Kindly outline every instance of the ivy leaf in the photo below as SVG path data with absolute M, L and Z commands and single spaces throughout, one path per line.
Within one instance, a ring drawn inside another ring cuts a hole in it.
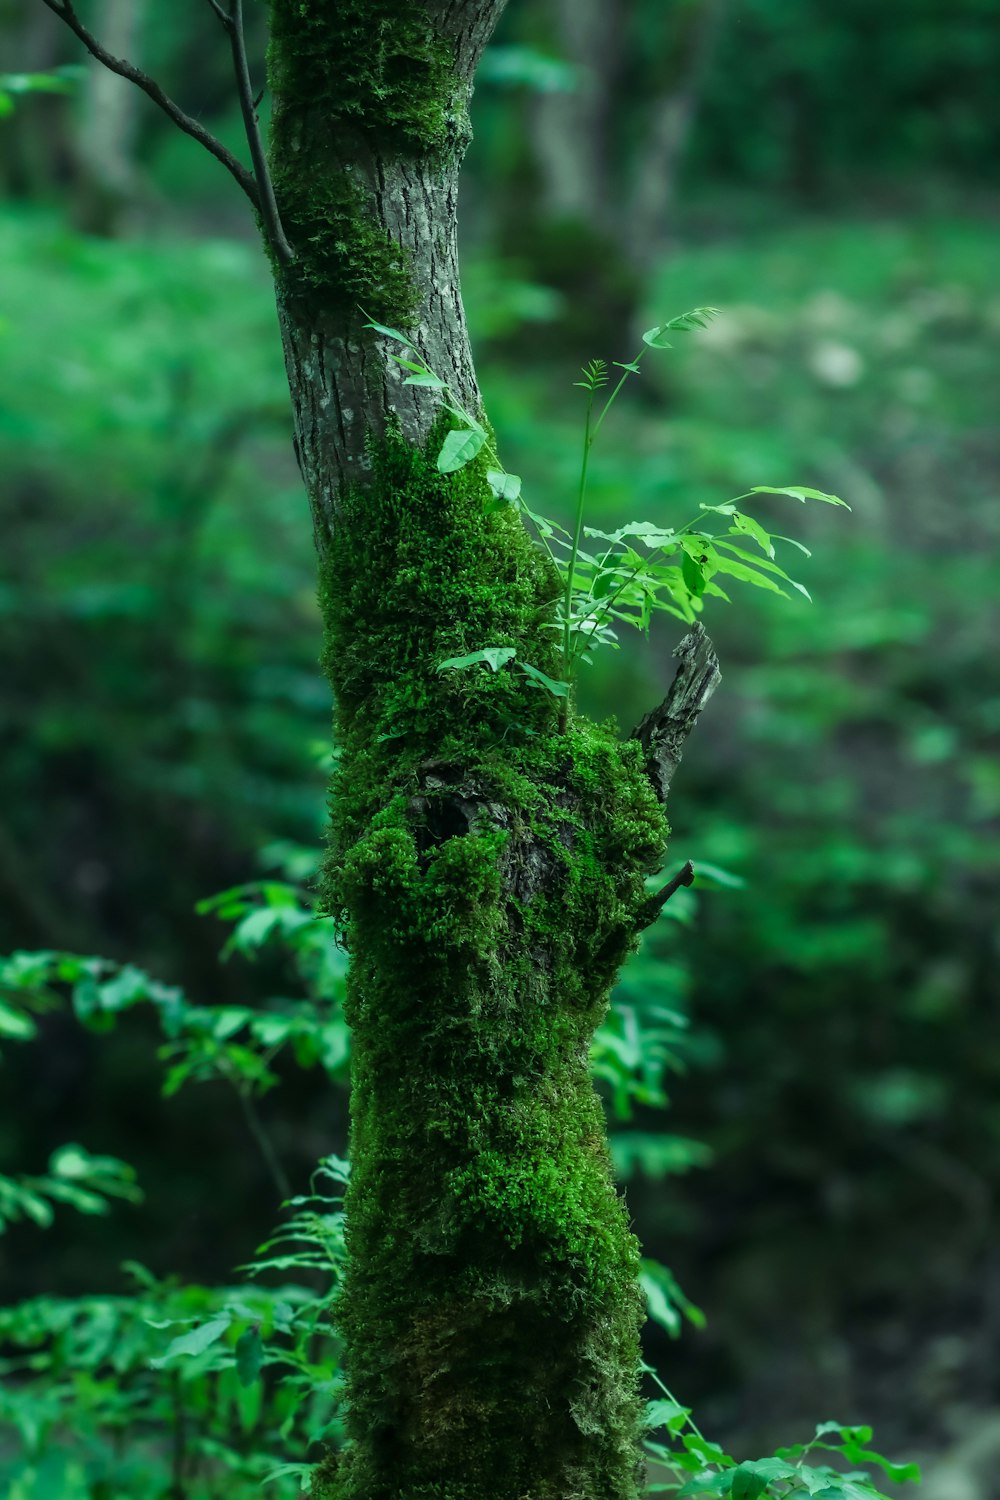
M 464 670 L 477 664 L 486 664 L 495 674 L 501 666 L 512 660 L 516 654 L 516 648 L 509 646 L 496 646 L 479 650 L 463 656 L 449 658 L 438 664 L 437 673 L 453 670 Z
M 458 471 L 475 458 L 485 443 L 485 431 L 477 428 L 454 429 L 447 434 L 437 459 L 437 470 L 442 473 L 450 473 Z
M 488 469 L 486 479 L 496 499 L 504 503 L 514 502 L 519 498 L 521 491 L 521 480 L 519 476 L 495 469 Z

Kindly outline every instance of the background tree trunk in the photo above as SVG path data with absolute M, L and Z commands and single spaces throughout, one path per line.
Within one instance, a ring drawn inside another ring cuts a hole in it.
M 86 232 L 110 237 L 119 233 L 137 194 L 137 175 L 134 155 L 140 95 L 132 84 L 110 72 L 92 56 L 87 58 L 79 126 L 74 146 L 78 169 L 75 198 L 75 216 L 79 228 Z M 142 56 L 142 33 L 146 0 L 102 0 L 95 17 L 94 28 L 111 54 L 140 64 Z
M 337 1312 L 345 1340 L 351 1448 L 321 1468 L 315 1494 L 340 1500 L 632 1500 L 638 1489 L 638 1248 L 612 1182 L 601 1107 L 588 1077 L 588 1046 L 619 965 L 634 944 L 646 873 L 661 857 L 666 827 L 640 748 L 576 718 L 559 734 L 555 701 L 514 668 L 437 673 L 442 659 L 483 646 L 512 645 L 520 658 L 558 676 L 552 625 L 558 580 L 512 508 L 490 513 L 484 461 L 442 476 L 434 460 L 451 421 L 435 391 L 405 386 L 390 341 L 365 329 L 365 314 L 409 332 L 427 361 L 472 412 L 480 408 L 459 290 L 455 243 L 456 174 L 469 136 L 467 105 L 474 69 L 504 0 L 346 0 L 336 7 L 272 0 L 273 180 L 295 263 L 277 270 L 278 304 L 295 413 L 297 448 L 313 511 L 340 751 L 325 894 L 352 954 L 348 1013 L 354 1032 L 348 1281 Z

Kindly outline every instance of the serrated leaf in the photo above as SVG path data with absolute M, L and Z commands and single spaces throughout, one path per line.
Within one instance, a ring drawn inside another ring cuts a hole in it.
M 437 673 L 453 670 L 463 670 L 478 664 L 486 664 L 495 674 L 499 667 L 512 660 L 516 654 L 516 648 L 508 646 L 498 646 L 483 649 L 461 656 L 449 658 L 438 664 Z
M 479 453 L 485 442 L 485 434 L 481 428 L 458 428 L 449 432 L 446 436 L 436 462 L 440 473 L 453 473 L 464 467 Z
M 733 559 L 720 552 L 717 558 L 718 570 L 739 580 L 778 594 L 786 598 L 791 597 L 774 580 L 766 574 Z
M 640 541 L 651 550 L 659 550 L 669 545 L 676 540 L 676 532 L 671 529 L 661 527 L 649 522 L 630 522 L 613 533 L 609 533 L 596 528 L 584 527 L 584 535 L 614 543 L 621 543 L 627 538 L 634 538 Z
M 770 559 L 774 559 L 775 553 L 770 535 L 756 519 L 738 511 L 733 511 L 733 534 L 738 533 L 750 536 Z
M 799 486 L 774 487 L 769 486 L 753 486 L 750 493 L 758 493 L 788 496 L 799 500 L 804 503 L 808 499 L 816 500 L 850 510 L 850 506 L 839 497 L 807 487 Z
M 715 538 L 715 547 L 721 549 L 757 569 L 777 577 L 789 584 L 811 602 L 811 596 L 805 586 L 792 579 L 778 564 L 749 553 L 732 543 L 720 538 Z M 722 565 L 717 553 L 716 558 L 718 567 Z
M 519 498 L 521 491 L 521 480 L 519 476 L 495 469 L 488 469 L 486 479 L 496 499 L 503 503 L 515 502 Z

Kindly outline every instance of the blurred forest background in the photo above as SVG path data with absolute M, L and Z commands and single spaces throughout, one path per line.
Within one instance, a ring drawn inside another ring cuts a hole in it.
M 631 359 L 643 327 L 700 303 L 723 309 L 712 327 L 644 366 L 594 459 L 594 524 L 676 520 L 762 484 L 803 483 L 843 495 L 853 514 L 774 498 L 761 518 L 813 549 L 796 570 L 816 602 L 757 593 L 707 611 L 725 675 L 674 785 L 672 857 L 717 867 L 713 888 L 679 893 L 623 979 L 618 1003 L 641 1022 L 666 1007 L 690 1023 L 672 1033 L 669 1113 L 642 1103 L 611 1123 L 638 1233 L 708 1318 L 674 1342 L 653 1326 L 648 1352 L 709 1433 L 743 1453 L 828 1416 L 873 1422 L 882 1445 L 930 1454 L 934 1498 L 991 1500 L 1000 1453 L 1000 829 L 1000 427 L 1000 95 L 1000 9 L 986 0 L 512 0 L 478 83 L 463 212 L 466 297 L 483 386 L 505 463 L 549 512 L 569 509 L 580 426 L 576 371 L 587 358 Z M 227 929 L 194 907 L 216 891 L 269 874 L 307 887 L 323 837 L 330 701 L 322 675 L 309 517 L 291 452 L 290 417 L 267 268 L 236 186 L 136 92 L 91 66 L 39 0 L 0 2 L 0 331 L 0 952 L 54 948 L 130 961 L 210 1004 L 262 1006 L 297 982 L 280 946 L 217 961 Z M 137 1014 L 102 1038 L 54 1013 L 40 1042 L 4 1052 L 0 1171 L 37 1171 L 65 1139 L 129 1159 L 147 1198 L 104 1219 L 61 1214 L 50 1232 L 15 1224 L 0 1241 L 3 1299 L 119 1288 L 124 1256 L 190 1279 L 226 1279 L 273 1224 L 280 1199 L 222 1082 L 200 1083 L 162 1099 L 156 1024 Z M 137 60 L 237 151 L 242 146 L 227 49 L 207 6 L 142 0 L 80 0 L 110 50 Z M 290 1181 L 300 1192 L 318 1156 L 345 1148 L 346 1094 L 279 1061 L 285 1083 L 260 1105 Z M 584 682 L 585 707 L 631 728 L 670 678 L 679 623 L 598 662 Z M 18 75 L 69 64 L 61 92 L 24 92 Z M 265 6 L 247 7 L 258 75 L 265 41 Z

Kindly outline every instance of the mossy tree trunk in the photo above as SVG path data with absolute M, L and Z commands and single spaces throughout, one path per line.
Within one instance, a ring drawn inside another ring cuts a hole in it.
M 405 386 L 388 341 L 365 329 L 366 315 L 406 330 L 470 411 L 481 411 L 462 310 L 456 252 L 457 173 L 469 137 L 468 102 L 474 68 L 505 0 L 271 0 L 272 180 L 294 261 L 276 266 L 278 304 L 295 413 L 297 450 L 312 504 L 340 758 L 334 782 L 326 896 L 352 954 L 348 1007 L 354 1042 L 348 1280 L 338 1310 L 346 1351 L 352 1446 L 320 1467 L 315 1495 L 330 1500 L 633 1500 L 638 1491 L 638 1248 L 611 1177 L 602 1112 L 588 1076 L 588 1047 L 619 966 L 634 944 L 647 872 L 660 861 L 667 827 L 639 746 L 573 716 L 560 734 L 556 702 L 514 669 L 437 673 L 442 659 L 497 644 L 556 677 L 555 576 L 512 508 L 490 513 L 484 463 L 442 476 L 434 460 L 450 420 L 434 390 Z

